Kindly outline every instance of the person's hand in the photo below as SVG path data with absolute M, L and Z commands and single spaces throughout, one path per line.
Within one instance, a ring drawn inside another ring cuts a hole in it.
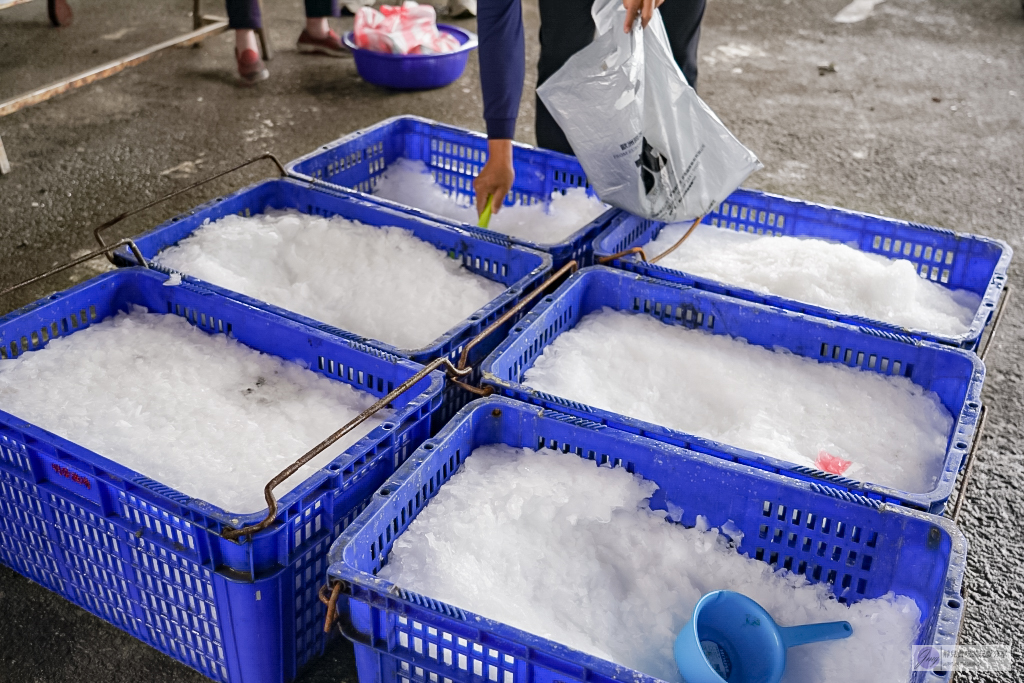
M 639 15 L 641 19 L 641 27 L 646 28 L 653 15 L 653 10 L 663 4 L 664 0 L 623 0 L 623 5 L 626 9 L 627 15 L 624 26 L 624 30 L 627 34 L 632 30 L 636 17 Z
M 488 141 L 488 160 L 474 182 L 474 188 L 476 195 L 476 207 L 479 215 L 483 213 L 488 197 L 492 197 L 492 214 L 497 214 L 500 210 L 507 194 L 510 190 L 514 182 L 515 176 L 512 159 L 512 141 L 507 139 L 493 139 Z

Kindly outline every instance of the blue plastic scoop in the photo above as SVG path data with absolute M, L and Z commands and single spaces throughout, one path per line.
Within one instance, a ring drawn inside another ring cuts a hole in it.
M 679 634 L 674 644 L 674 653 L 678 669 L 687 683 L 777 683 L 785 671 L 787 648 L 811 643 L 846 638 L 853 634 L 852 626 L 846 621 L 812 624 L 781 628 L 758 603 L 742 594 L 730 591 L 715 591 L 705 595 L 698 601 L 692 617 Z

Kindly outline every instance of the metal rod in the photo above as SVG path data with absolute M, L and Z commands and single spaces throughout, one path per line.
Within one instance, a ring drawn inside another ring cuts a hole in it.
M 121 214 L 114 218 L 95 228 L 93 232 L 96 239 L 101 246 L 105 245 L 101 232 L 113 226 L 127 218 L 137 214 L 159 204 L 247 166 L 265 159 L 273 161 L 282 176 L 287 176 L 284 166 L 276 156 L 269 152 L 246 161 L 241 164 L 181 189 L 175 191 L 145 205 Z
M 704 214 L 695 220 L 691 226 L 683 236 L 673 245 L 665 251 L 651 259 L 649 262 L 653 264 L 656 263 L 669 254 L 676 250 L 681 244 L 687 240 L 696 228 L 702 221 L 707 214 Z
M 0 10 L 7 9 L 14 6 L 25 3 L 31 0 L 0 0 Z
M 597 259 L 597 263 L 602 265 L 632 254 L 638 254 L 643 261 L 654 264 L 677 249 L 680 245 L 688 239 L 696 228 L 708 214 L 704 214 L 695 220 L 691 226 L 687 231 L 678 241 L 665 251 L 658 255 L 649 259 L 642 247 L 633 247 L 608 256 L 601 257 Z
M 579 267 L 574 260 L 567 263 L 537 288 L 470 341 L 464 348 L 457 368 L 446 358 L 437 358 L 352 420 L 302 456 L 268 482 L 264 489 L 264 496 L 268 506 L 267 515 L 257 524 L 237 529 L 226 527 L 221 532 L 222 537 L 232 540 L 251 535 L 269 527 L 277 516 L 278 505 L 273 490 L 303 466 L 371 416 L 389 404 L 399 396 L 433 371 L 444 366 L 449 379 L 465 390 L 485 397 L 494 391 L 470 386 L 456 380 L 471 374 L 472 368 L 465 367 L 469 351 L 510 319 L 541 294 L 553 282 L 565 274 L 573 272 Z
M 371 647 L 373 646 L 372 637 L 363 635 L 356 631 L 346 618 L 337 611 L 336 604 L 342 590 L 348 590 L 347 582 L 335 581 L 324 585 L 318 591 L 319 600 L 327 606 L 327 614 L 325 615 L 324 632 L 329 633 L 331 628 L 336 624 L 343 636 L 352 642 Z
M 0 292 L 0 296 L 6 295 L 23 287 L 41 280 L 58 273 L 127 245 L 131 250 L 141 267 L 149 267 L 138 248 L 132 240 L 126 238 L 115 244 L 107 246 L 89 253 L 70 262 L 56 267 L 51 270 L 10 287 Z
M 457 369 L 446 357 L 433 361 L 404 382 L 302 456 L 268 482 L 264 490 L 265 499 L 268 505 L 268 512 L 264 519 L 257 524 L 237 529 L 225 527 L 220 536 L 229 540 L 233 540 L 256 533 L 270 526 L 276 517 L 278 508 L 277 500 L 272 491 L 299 469 L 374 414 L 385 407 L 407 390 L 438 368 L 445 366 L 449 376 L 463 377 L 471 373 L 472 369 Z
M 476 387 L 454 379 L 450 379 L 450 381 L 457 386 L 470 393 L 483 397 L 487 397 L 493 394 L 494 390 L 492 386 L 480 387 Z
M 466 367 L 470 350 L 507 322 L 535 299 L 542 295 L 548 286 L 564 275 L 573 273 L 579 268 L 576 260 L 570 260 L 533 291 L 505 313 L 464 346 L 458 365 L 460 371 Z
M 959 494 L 951 515 L 952 522 L 957 523 L 967 492 L 983 431 L 986 425 L 987 417 L 987 408 L 983 405 L 981 408 L 980 414 L 974 435 L 970 452 L 965 467 Z
M 260 43 L 261 52 L 262 58 L 266 61 L 271 61 L 274 56 L 274 52 L 270 38 L 269 31 L 262 26 L 255 31 Z M 263 9 L 263 4 L 262 0 L 257 0 L 258 9 L 261 17 L 265 16 Z
M 979 348 L 978 356 L 984 363 L 991 347 L 992 342 L 995 337 L 1002 319 L 1012 292 L 1012 288 L 1008 283 L 1004 288 L 1002 297 L 991 324 L 988 335 L 983 348 Z
M 626 256 L 633 254 L 639 254 L 642 260 L 646 262 L 648 261 L 646 254 L 642 247 L 632 247 L 632 248 L 618 252 L 608 256 L 600 257 L 596 260 L 598 264 L 602 265 Z
M 329 633 L 333 624 L 337 618 L 337 602 L 342 586 L 340 582 L 335 582 L 332 589 L 328 584 L 323 585 L 318 592 L 318 596 L 320 600 L 327 608 L 325 616 L 324 632 Z M 330 589 L 329 596 L 325 593 Z
M 228 22 L 222 18 L 204 17 L 204 21 L 213 21 L 193 31 L 154 45 L 121 58 L 95 67 L 15 97 L 0 104 L 0 117 L 5 116 L 58 95 L 113 75 L 127 68 L 146 61 L 156 54 L 171 47 L 191 45 L 228 29 Z

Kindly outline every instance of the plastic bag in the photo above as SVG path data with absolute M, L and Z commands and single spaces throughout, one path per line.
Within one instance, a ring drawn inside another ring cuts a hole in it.
M 687 83 L 673 56 L 660 14 L 657 10 L 645 30 L 638 20 L 629 34 L 624 33 L 625 11 L 620 0 L 597 0 L 592 8 L 598 35 L 592 43 L 576 54 L 536 91 L 566 135 L 600 200 L 642 217 L 669 222 L 692 220 L 710 211 L 762 165 L 727 129 Z
M 353 34 L 355 44 L 360 48 L 382 53 L 401 54 L 440 54 L 452 52 L 460 47 L 460 43 L 453 35 L 439 31 L 436 24 L 436 12 L 433 6 L 408 0 L 399 6 L 382 5 L 379 11 L 369 7 L 360 7 L 355 17 Z

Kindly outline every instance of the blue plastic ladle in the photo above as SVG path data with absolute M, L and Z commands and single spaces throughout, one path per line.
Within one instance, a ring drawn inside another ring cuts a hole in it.
M 853 634 L 852 625 L 844 621 L 785 627 L 778 626 L 769 613 L 753 600 L 739 593 L 724 590 L 707 593 L 698 601 L 692 617 L 679 634 L 674 645 L 674 654 L 678 668 L 686 683 L 778 683 L 785 669 L 788 648 L 810 643 L 847 638 Z

